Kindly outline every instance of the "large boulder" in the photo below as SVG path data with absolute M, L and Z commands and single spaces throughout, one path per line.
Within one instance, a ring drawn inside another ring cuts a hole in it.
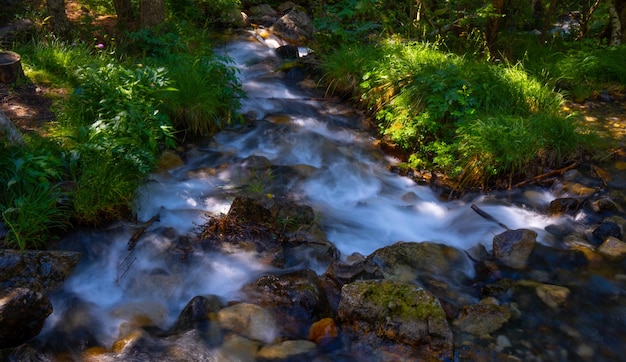
M 295 8 L 281 17 L 271 26 L 270 30 L 280 37 L 286 40 L 291 44 L 300 45 L 304 44 L 313 38 L 314 28 L 311 20 L 307 13 L 303 11 L 299 8 Z
M 0 291 L 0 349 L 16 347 L 39 334 L 44 324 L 45 320 L 52 312 L 52 306 L 49 300 L 40 293 L 26 288 L 14 288 Z
M 80 260 L 81 254 L 77 252 L 67 251 L 36 251 L 0 250 L 0 289 L 5 288 L 14 288 L 23 287 L 44 294 L 60 286 L 71 273 Z
M 379 266 L 385 278 L 394 281 L 413 283 L 425 288 L 439 298 L 440 300 L 455 306 L 460 306 L 475 303 L 475 298 L 471 296 L 472 291 L 467 286 L 469 280 L 475 275 L 474 265 L 465 252 L 447 245 L 430 242 L 400 242 L 377 250 L 366 258 Z
M 386 353 L 393 354 L 396 347 L 402 348 L 405 359 L 426 360 L 441 360 L 452 357 L 453 336 L 446 319 L 446 314 L 437 298 L 425 290 L 414 285 L 388 280 L 364 280 L 345 285 L 342 289 L 341 298 L 337 312 L 342 328 L 359 350 L 366 351 L 370 360 L 385 360 L 390 356 Z

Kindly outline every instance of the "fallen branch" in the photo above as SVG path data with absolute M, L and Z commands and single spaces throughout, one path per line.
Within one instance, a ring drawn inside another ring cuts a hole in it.
M 548 172 L 537 176 L 529 180 L 524 181 L 517 184 L 513 186 L 513 188 L 517 188 L 523 186 L 539 181 L 546 178 L 555 176 L 560 175 L 578 166 L 577 162 L 572 164 L 566 167 Z
M 482 217 L 497 224 L 507 230 L 511 229 L 504 224 L 500 222 L 492 216 L 487 213 L 474 204 L 471 204 L 471 209 L 475 211 L 477 213 Z
M 155 221 L 159 221 L 160 217 L 159 213 L 150 219 L 145 223 L 136 231 L 133 234 L 129 240 L 128 245 L 128 250 L 133 250 L 139 240 L 144 233 L 146 229 L 152 225 Z

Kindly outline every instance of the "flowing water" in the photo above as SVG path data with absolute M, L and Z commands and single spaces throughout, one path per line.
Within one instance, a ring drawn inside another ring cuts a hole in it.
M 67 328 L 83 329 L 97 345 L 108 347 L 117 339 L 123 326 L 147 317 L 159 328 L 166 329 L 172 324 L 186 303 L 196 295 L 214 294 L 226 301 L 237 300 L 239 288 L 269 268 L 247 254 L 192 253 L 184 263 L 179 262 L 184 251 L 171 251 L 181 236 L 192 235 L 198 225 L 204 223 L 207 214 L 216 215 L 227 212 L 234 196 L 239 190 L 286 194 L 298 202 L 312 206 L 329 240 L 335 244 L 344 258 L 354 253 L 366 255 L 381 247 L 400 241 L 435 241 L 466 249 L 482 243 L 489 249 L 494 235 L 504 231 L 501 227 L 480 217 L 470 207 L 473 203 L 512 229 L 529 228 L 538 232 L 540 242 L 549 243 L 544 226 L 560 222 L 533 211 L 542 208 L 555 197 L 541 190 L 516 195 L 478 196 L 458 201 L 442 202 L 435 192 L 387 170 L 395 161 L 373 146 L 374 140 L 364 128 L 362 117 L 352 109 L 333 100 L 323 99 L 298 86 L 288 73 L 274 71 L 281 61 L 274 53 L 279 41 L 261 41 L 252 35 L 233 41 L 220 50 L 233 59 L 248 97 L 243 102 L 241 111 L 255 121 L 220 132 L 211 142 L 188 149 L 183 166 L 152 175 L 140 191 L 136 207 L 137 219 L 145 221 L 158 214 L 161 219 L 151 224 L 132 252 L 128 250 L 128 241 L 137 229 L 137 225 L 117 224 L 105 230 L 77 231 L 64 244 L 85 253 L 83 260 L 61 290 L 51 297 L 55 311 L 47 321 L 40 338 L 68 344 L 72 341 L 62 336 Z M 254 172 L 253 163 L 266 160 L 274 166 L 300 171 L 297 178 L 291 173 Z

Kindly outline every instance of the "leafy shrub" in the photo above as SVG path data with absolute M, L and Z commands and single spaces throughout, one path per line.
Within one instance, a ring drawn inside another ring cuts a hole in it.
M 73 122 L 82 129 L 81 149 L 108 155 L 113 160 L 123 160 L 134 166 L 140 173 L 145 174 L 152 170 L 161 149 L 174 146 L 173 131 L 168 116 L 159 110 L 161 93 L 171 91 L 165 69 L 139 66 L 134 69 L 128 69 L 120 65 L 111 63 L 101 67 L 83 67 L 78 70 L 78 77 L 82 84 L 74 91 L 71 108 L 80 110 Z
M 2 186 L 0 194 L 0 219 L 5 225 L 9 232 L 5 239 L 7 246 L 21 249 L 42 247 L 53 237 L 55 230 L 63 229 L 68 226 L 70 211 L 66 204 L 61 202 L 64 196 L 58 184 L 62 177 L 63 167 L 61 159 L 46 148 L 16 149 L 0 145 L 0 150 L 3 156 L 0 160 L 0 182 Z

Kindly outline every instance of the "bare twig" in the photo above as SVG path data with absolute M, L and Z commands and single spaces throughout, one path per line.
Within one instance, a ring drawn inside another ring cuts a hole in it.
M 507 230 L 511 229 L 504 224 L 500 222 L 491 215 L 484 211 L 474 204 L 473 205 L 472 203 L 471 208 L 482 217 L 497 224 Z

